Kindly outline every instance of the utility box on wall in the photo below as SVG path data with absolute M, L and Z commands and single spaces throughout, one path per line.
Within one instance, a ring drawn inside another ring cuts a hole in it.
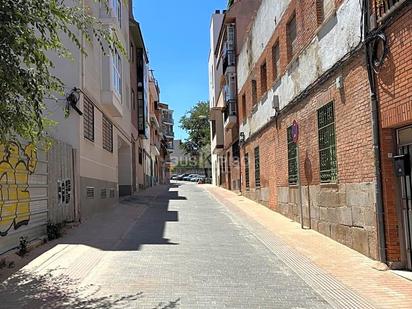
M 410 159 L 408 154 L 404 154 L 400 155 L 394 156 L 394 161 L 395 173 L 397 177 L 401 177 L 410 175 L 411 173 Z

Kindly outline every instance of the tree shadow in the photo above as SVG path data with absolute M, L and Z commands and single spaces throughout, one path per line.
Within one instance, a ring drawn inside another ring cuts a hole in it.
M 139 292 L 134 294 L 118 296 L 114 295 L 102 296 L 98 296 L 99 287 L 93 285 L 79 286 L 79 282 L 64 275 L 54 275 L 53 271 L 46 274 L 38 274 L 22 270 L 11 277 L 0 285 L 1 308 L 26 308 L 30 309 L 41 308 L 71 308 L 75 309 L 79 308 L 122 308 L 129 307 L 131 304 L 136 303 L 143 297 L 143 293 Z
M 101 289 L 100 286 L 91 284 L 87 285 L 81 285 L 79 281 L 62 274 L 55 274 L 56 270 L 51 271 L 46 274 L 41 274 L 22 270 L 4 282 L 0 284 L 0 290 L 1 308 L 8 308 L 35 309 L 39 308 L 79 309 L 100 308 L 104 309 L 109 308 L 138 308 L 144 304 L 146 306 L 144 293 L 138 292 L 133 294 L 119 295 L 98 295 Z M 179 307 L 180 298 L 167 302 L 161 302 L 152 308 L 160 309 L 175 308 Z

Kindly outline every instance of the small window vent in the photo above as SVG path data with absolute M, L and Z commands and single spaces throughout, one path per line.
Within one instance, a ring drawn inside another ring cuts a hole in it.
M 100 195 L 101 197 L 101 199 L 106 199 L 107 197 L 107 190 L 105 189 L 101 189 Z
M 95 191 L 94 187 L 88 187 L 86 188 L 87 198 L 90 199 L 94 199 L 94 189 Z

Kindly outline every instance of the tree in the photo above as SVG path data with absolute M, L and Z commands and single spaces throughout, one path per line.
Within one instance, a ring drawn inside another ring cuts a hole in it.
M 210 144 L 210 136 L 209 113 L 209 102 L 200 101 L 185 115 L 180 119 L 180 127 L 185 130 L 188 134 L 188 139 L 181 144 L 183 148 L 187 154 L 197 157 L 200 153 L 205 145 Z
M 49 72 L 54 63 L 47 56 L 51 51 L 61 57 L 71 58 L 70 51 L 62 44 L 62 37 L 67 36 L 78 48 L 84 52 L 81 40 L 76 34 L 78 29 L 90 43 L 96 37 L 102 49 L 105 41 L 111 50 L 114 47 L 124 52 L 124 50 L 119 42 L 113 34 L 113 29 L 107 28 L 97 19 L 87 13 L 80 0 L 65 1 L 61 0 L 0 0 L 0 88 L 1 97 L 0 106 L 0 144 L 20 136 L 33 142 L 37 142 L 43 135 L 46 119 L 43 114 L 44 108 L 44 100 L 63 93 L 63 83 Z M 107 2 L 110 0 L 94 0 L 109 9 Z M 73 4 L 68 7 L 67 2 Z
M 200 168 L 204 168 L 207 176 L 207 171 L 210 167 L 210 134 L 209 111 L 209 102 L 200 101 L 185 115 L 180 119 L 180 127 L 188 133 L 188 139 L 182 143 L 183 150 L 189 155 L 197 159 L 197 166 Z

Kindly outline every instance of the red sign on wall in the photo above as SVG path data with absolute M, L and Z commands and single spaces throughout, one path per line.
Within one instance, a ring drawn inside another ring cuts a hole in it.
M 297 144 L 299 137 L 299 126 L 295 119 L 292 125 L 292 138 L 294 143 Z

